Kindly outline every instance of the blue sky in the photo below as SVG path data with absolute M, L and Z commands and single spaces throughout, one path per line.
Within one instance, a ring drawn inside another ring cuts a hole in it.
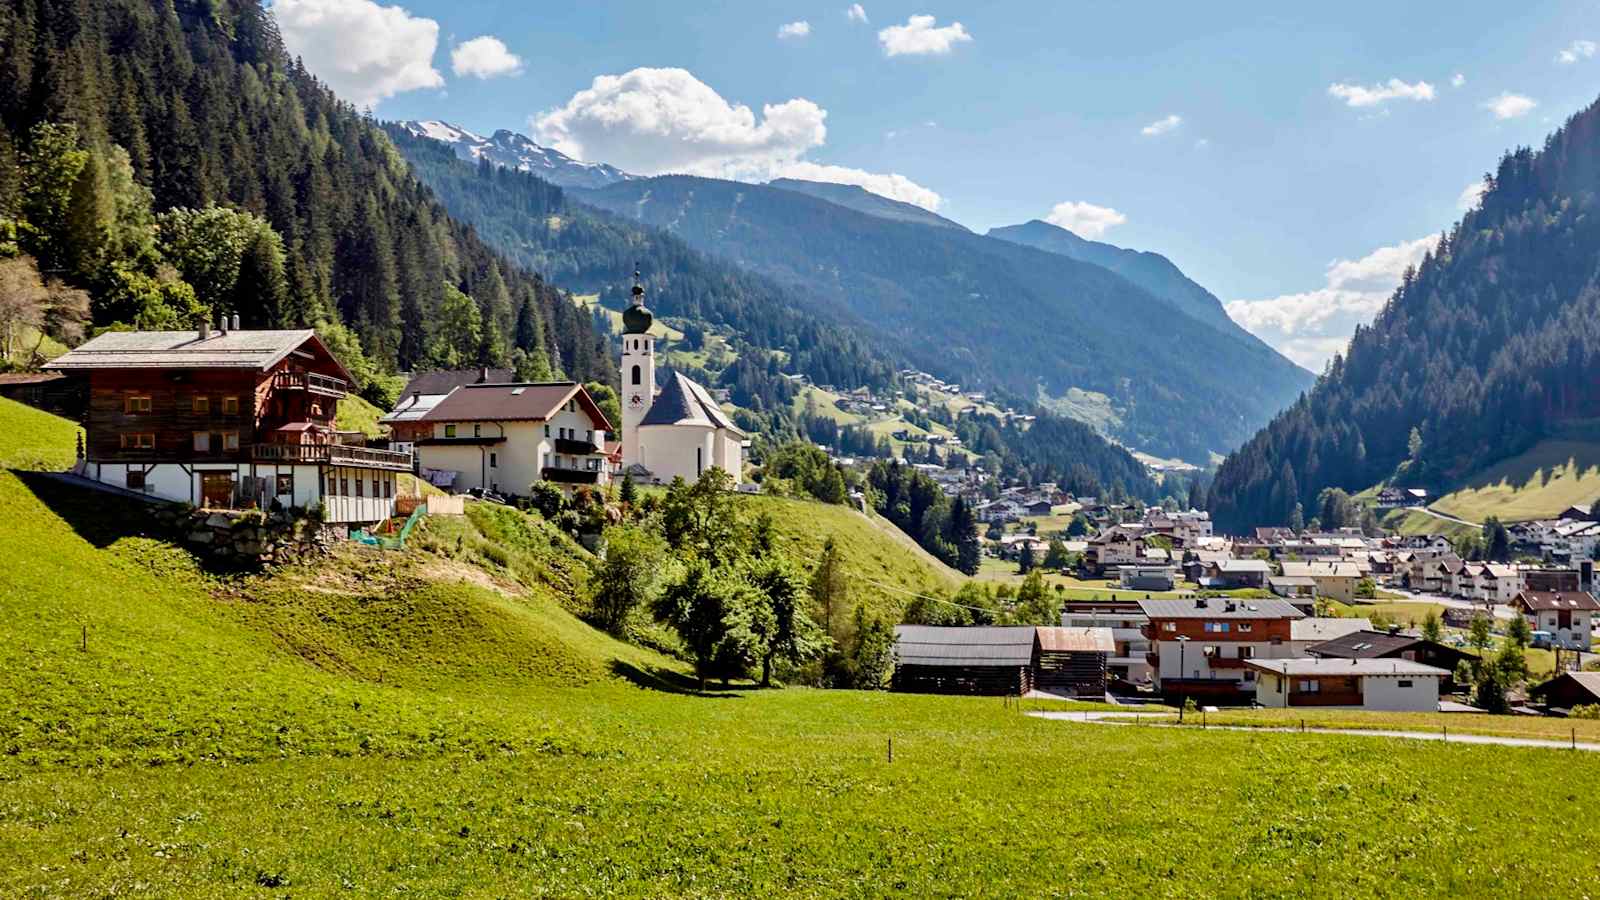
M 841 2 L 544 3 L 419 0 L 275 0 L 286 41 L 338 89 L 387 118 L 443 119 L 479 132 L 506 128 L 640 172 L 681 170 L 759 180 L 779 173 L 852 181 L 929 206 L 977 230 L 1051 215 L 1089 237 L 1164 253 L 1229 304 L 1230 314 L 1302 363 L 1316 368 L 1383 299 L 1404 267 L 1461 214 L 1462 193 L 1510 146 L 1534 144 L 1600 92 L 1600 9 L 1581 3 L 1486 4 L 1353 3 L 1290 9 L 1288 4 L 1167 4 L 862 2 L 863 19 Z

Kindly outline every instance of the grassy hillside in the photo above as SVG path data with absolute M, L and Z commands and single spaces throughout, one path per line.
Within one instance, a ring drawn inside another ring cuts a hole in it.
M 380 435 L 383 429 L 377 422 L 386 413 L 358 395 L 348 395 L 339 401 L 335 424 L 337 429 L 343 431 L 358 431 L 370 437 Z
M 1547 440 L 1516 456 L 1500 462 L 1467 481 L 1462 487 L 1439 499 L 1432 505 L 1441 511 L 1477 523 L 1492 514 L 1505 521 L 1519 521 L 1553 517 L 1569 506 L 1600 501 L 1600 444 L 1585 441 Z
M 1585 798 L 1571 787 L 1600 780 L 1597 755 L 1318 736 L 1117 728 L 1031 719 L 997 700 L 798 690 L 674 694 L 674 663 L 591 631 L 566 610 L 583 587 L 585 555 L 538 519 L 495 506 L 472 506 L 464 519 L 434 519 L 405 556 L 346 547 L 331 561 L 265 578 L 218 578 L 138 528 L 139 512 L 6 468 L 0 483 L 0 896 L 229 896 L 241 894 L 656 896 L 1023 895 L 1066 884 L 1085 894 L 1131 896 L 1286 895 L 1317 889 L 1342 895 L 1516 895 L 1533 883 L 1552 895 L 1579 895 L 1600 877 L 1577 821 Z M 875 537 L 879 524 L 845 510 L 753 497 L 772 511 L 782 540 L 803 550 L 819 546 L 818 525 L 839 534 L 852 569 L 912 584 L 941 577 Z M 0 457 L 70 457 L 72 425 L 0 399 Z
M 1380 519 L 1380 525 L 1385 529 L 1404 535 L 1418 535 L 1441 534 L 1449 538 L 1481 533 L 1481 529 L 1477 526 L 1467 525 L 1437 516 L 1431 515 L 1421 509 L 1396 509 L 1386 512 Z

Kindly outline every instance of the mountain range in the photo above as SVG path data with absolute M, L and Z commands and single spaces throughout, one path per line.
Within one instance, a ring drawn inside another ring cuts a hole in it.
M 526 136 L 504 129 L 497 130 L 487 138 L 446 122 L 429 120 L 400 122 L 398 127 L 416 136 L 428 138 L 448 145 L 460 158 L 470 161 L 486 160 L 500 166 L 533 174 L 555 185 L 573 188 L 599 188 L 636 177 L 607 164 L 578 161 L 555 149 L 541 146 Z
M 659 176 L 574 192 L 582 201 L 639 222 L 668 230 L 702 251 L 772 277 L 814 303 L 864 322 L 867 333 L 925 370 L 954 382 L 986 388 L 1079 417 L 1131 447 L 1203 463 L 1240 442 L 1311 383 L 1312 377 L 1236 325 L 1197 309 L 1191 296 L 1176 301 L 1102 265 L 945 225 L 905 220 L 905 209 L 870 200 L 873 212 L 862 212 L 863 198 L 852 190 L 850 207 L 796 189 L 688 176 Z

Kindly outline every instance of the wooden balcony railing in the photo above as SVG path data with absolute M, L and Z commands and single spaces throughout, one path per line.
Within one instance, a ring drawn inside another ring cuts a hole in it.
M 556 438 L 554 442 L 554 448 L 557 453 L 568 455 L 595 455 L 604 452 L 601 448 L 591 441 L 578 439 Z
M 275 390 L 302 390 L 327 396 L 342 398 L 348 394 L 349 384 L 341 379 L 316 373 L 284 371 L 279 371 L 273 377 L 273 385 Z
M 256 461 L 267 462 L 340 465 L 408 472 L 412 470 L 412 455 L 405 452 L 335 444 L 282 444 L 264 443 L 251 446 L 251 455 Z
M 580 484 L 597 484 L 599 479 L 599 470 L 594 470 L 547 466 L 542 469 L 541 473 L 544 480 L 557 483 Z

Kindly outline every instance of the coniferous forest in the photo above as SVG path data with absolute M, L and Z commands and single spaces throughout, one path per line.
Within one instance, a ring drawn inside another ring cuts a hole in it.
M 393 373 L 418 367 L 479 364 L 514 365 L 523 377 L 614 381 L 612 355 L 587 314 L 559 290 L 490 248 L 472 229 L 450 218 L 375 123 L 336 96 L 287 55 L 269 12 L 256 0 L 14 0 L 0 6 L 0 255 L 29 260 L 41 279 L 86 293 L 94 327 L 194 328 L 201 317 L 237 313 L 247 327 L 317 327 L 347 361 L 370 397 L 383 403 L 395 389 Z
M 1344 357 L 1336 357 L 1315 387 L 1225 461 L 1215 477 L 1210 504 L 1219 528 L 1237 532 L 1252 525 L 1286 523 L 1297 503 L 1310 510 L 1323 488 L 1363 489 L 1388 477 L 1408 486 L 1449 487 L 1481 468 L 1600 416 L 1600 391 L 1594 373 L 1600 362 L 1600 196 L 1600 104 L 1574 115 L 1536 151 L 1523 147 L 1505 155 L 1494 172 L 1486 175 L 1483 197 L 1404 280 L 1373 323 L 1357 330 Z

